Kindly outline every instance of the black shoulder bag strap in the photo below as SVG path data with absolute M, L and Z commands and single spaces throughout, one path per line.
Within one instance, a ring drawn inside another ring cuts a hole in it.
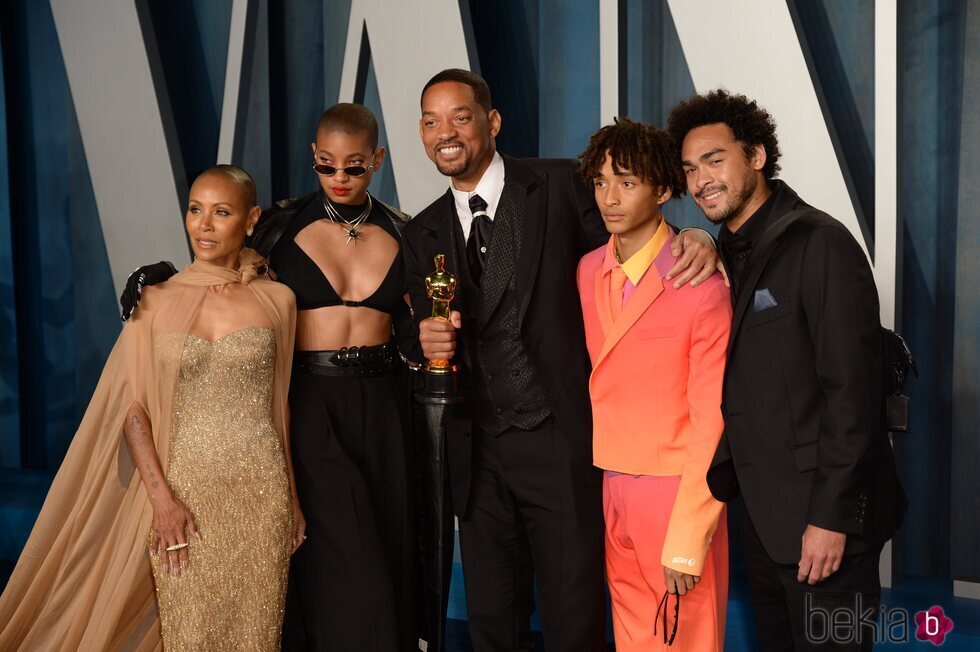
M 811 207 L 803 207 L 805 208 L 796 209 L 782 216 L 766 228 L 757 244 L 753 246 L 753 251 L 764 252 L 796 222 L 801 220 L 813 219 L 827 214 Z

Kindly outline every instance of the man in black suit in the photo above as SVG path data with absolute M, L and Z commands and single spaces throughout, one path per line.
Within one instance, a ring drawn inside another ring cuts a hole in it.
M 484 79 L 473 73 L 452 68 L 435 75 L 422 90 L 420 132 L 426 151 L 441 173 L 452 178 L 452 187 L 406 226 L 403 243 L 408 283 L 425 356 L 430 360 L 452 358 L 460 365 L 466 402 L 450 416 L 447 428 L 448 461 L 453 508 L 460 520 L 460 541 L 471 636 L 475 650 L 533 650 L 530 622 L 537 585 L 544 638 L 550 650 L 605 650 L 601 476 L 592 465 L 591 418 L 587 384 L 590 368 L 575 277 L 579 257 L 609 239 L 592 195 L 582 183 L 571 160 L 519 160 L 497 154 L 494 141 L 502 123 Z M 459 278 L 451 321 L 421 319 L 432 312 L 422 278 L 433 270 L 435 254 L 446 254 L 446 270 Z M 704 280 L 715 270 L 714 251 L 686 233 L 685 262 L 694 261 L 677 283 Z
M 901 524 L 906 503 L 882 419 L 882 347 L 877 290 L 866 256 L 846 227 L 831 217 L 806 205 L 788 185 L 775 178 L 780 153 L 772 117 L 752 100 L 719 90 L 681 102 L 671 113 L 668 130 L 680 147 L 689 192 L 709 220 L 722 225 L 718 245 L 732 281 L 735 310 L 729 343 L 722 407 L 727 426 L 708 475 L 709 486 L 719 500 L 743 497 L 742 536 L 760 643 L 763 650 L 870 649 L 874 636 L 870 615 L 876 615 L 880 592 L 878 564 L 881 547 Z M 830 627 L 848 617 L 853 626 Z

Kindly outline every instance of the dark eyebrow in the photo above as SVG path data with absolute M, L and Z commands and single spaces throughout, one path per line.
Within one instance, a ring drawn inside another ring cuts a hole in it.
M 699 160 L 704 161 L 709 159 L 718 153 L 727 151 L 723 148 L 718 147 L 707 152 L 703 154 L 699 157 Z
M 627 169 L 617 167 L 614 163 L 613 166 L 613 175 L 617 177 L 634 176 L 639 178 L 639 175 Z M 597 173 L 601 176 L 601 172 Z
M 328 158 L 336 158 L 332 153 L 327 150 L 323 149 L 317 149 L 317 156 L 324 156 Z M 369 155 L 359 152 L 353 152 L 347 156 L 347 160 L 358 158 L 365 158 Z
M 458 106 L 450 109 L 450 113 L 457 113 L 466 111 L 471 113 L 473 110 L 472 108 L 465 106 Z M 422 114 L 423 117 L 427 115 L 435 115 L 435 111 L 423 111 Z
M 188 206 L 193 205 L 203 206 L 206 205 L 203 201 L 192 197 L 188 199 Z M 228 207 L 233 208 L 234 206 L 232 202 L 222 201 L 218 201 L 220 202 L 215 202 L 211 205 L 215 207 L 224 206 Z
M 709 159 L 718 153 L 728 151 L 723 148 L 717 147 L 699 156 L 698 159 L 700 161 L 705 161 Z M 694 164 L 689 160 L 686 159 L 682 161 L 682 166 L 691 166 Z

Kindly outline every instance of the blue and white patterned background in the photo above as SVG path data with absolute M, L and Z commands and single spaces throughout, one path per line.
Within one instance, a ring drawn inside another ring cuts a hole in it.
M 901 472 L 911 500 L 907 521 L 894 546 L 898 568 L 907 575 L 980 581 L 980 559 L 973 550 L 980 535 L 980 350 L 980 250 L 978 132 L 980 125 L 980 5 L 966 0 L 905 0 L 898 3 L 898 159 L 883 169 L 898 169 L 897 321 L 916 354 L 923 376 L 911 384 L 913 432 L 895 437 Z M 119 330 L 114 286 L 126 272 L 113 273 L 94 186 L 95 175 L 86 152 L 62 46 L 66 28 L 54 19 L 61 1 L 5 0 L 0 6 L 0 479 L 1 559 L 27 534 L 5 505 L 18 505 L 25 487 L 42 487 L 60 462 Z M 516 156 L 575 156 L 606 117 L 600 115 L 600 17 L 611 4 L 618 10 L 620 113 L 662 125 L 671 106 L 695 89 L 667 0 L 467 0 L 460 0 L 459 15 L 471 62 L 489 81 L 504 120 L 499 149 Z M 250 0 L 246 47 L 249 64 L 242 82 L 236 161 L 256 175 L 262 203 L 311 191 L 315 184 L 308 162 L 312 127 L 323 109 L 341 97 L 352 3 L 348 0 Z M 196 173 L 216 162 L 234 0 L 136 1 L 146 50 L 155 63 L 153 82 L 158 99 L 170 107 L 165 121 L 178 193 Z M 867 245 L 874 243 L 875 180 L 874 0 L 787 0 Z M 371 24 L 359 51 L 353 99 L 371 106 L 388 126 L 372 56 Z M 400 203 L 392 166 L 387 166 L 372 188 L 383 200 Z M 689 199 L 668 208 L 677 224 L 704 225 Z M 125 207 L 135 222 L 160 214 L 161 207 L 136 200 Z M 103 99 L 107 106 L 127 105 L 127 87 L 122 83 Z M 397 108 L 416 118 L 418 94 L 401 98 Z M 424 79 L 439 68 L 413 72 Z M 126 163 L 139 171 L 141 158 Z M 181 219 L 164 211 L 161 219 Z

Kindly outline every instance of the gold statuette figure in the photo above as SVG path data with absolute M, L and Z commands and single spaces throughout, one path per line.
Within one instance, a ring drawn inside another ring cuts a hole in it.
M 455 296 L 457 285 L 457 278 L 445 270 L 445 254 L 437 254 L 434 259 L 436 268 L 434 272 L 424 278 L 427 297 L 433 300 L 432 313 L 432 318 L 448 321 L 450 317 L 450 303 Z M 427 363 L 425 368 L 428 373 L 437 374 L 447 374 L 455 372 L 455 367 L 447 360 L 432 360 Z

